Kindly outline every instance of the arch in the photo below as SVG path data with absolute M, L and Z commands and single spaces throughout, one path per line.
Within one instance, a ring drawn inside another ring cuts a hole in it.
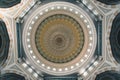
M 95 80 L 119 80 L 120 78 L 120 74 L 116 71 L 110 70 L 112 71 L 106 71 L 101 73 L 96 76 Z
M 107 5 L 116 5 L 120 3 L 120 0 L 96 0 Z
M 120 12 L 114 19 L 112 25 L 110 36 L 110 42 L 113 56 L 118 63 L 120 63 L 120 22 L 119 24 L 120 18 Z
M 24 80 L 26 79 L 22 76 L 14 73 L 6 73 L 1 75 L 0 76 L 0 80 Z
M 8 33 L 6 27 L 6 26 L 3 20 L 0 19 L 0 66 L 2 66 L 6 60 L 8 55 L 9 47 L 10 40 L 9 39 Z
M 22 1 L 20 0 L 0 0 L 0 8 L 8 8 L 18 4 Z

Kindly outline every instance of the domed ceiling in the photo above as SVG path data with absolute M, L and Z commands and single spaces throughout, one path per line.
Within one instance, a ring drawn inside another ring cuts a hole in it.
M 111 1 L 103 0 L 18 0 L 14 0 L 10 1 L 6 0 L 4 1 L 0 1 L 0 80 L 58 80 L 119 80 L 119 72 L 120 60 L 119 56 L 120 40 L 120 31 L 119 27 L 120 9 L 119 11 L 120 5 L 118 0 L 109 0 Z
M 42 22 L 40 24 L 38 28 L 37 29 L 35 36 L 35 44 L 39 52 L 43 57 L 49 61 L 56 63 L 65 63 L 70 61 L 77 57 L 81 51 L 83 47 L 84 43 L 84 36 L 83 31 L 80 26 L 79 23 L 74 20 L 74 19 L 69 16 L 61 14 L 56 14 L 54 15 L 53 15 L 49 17 Z M 76 49 L 77 48 L 79 49 Z
M 45 5 L 37 8 L 26 21 L 24 25 L 23 34 L 23 44 L 26 46 L 23 46 L 24 48 L 25 53 L 27 53 L 26 55 L 31 61 L 35 61 L 36 67 L 36 68 L 40 69 L 42 68 L 44 73 L 45 72 L 47 71 L 53 74 L 63 75 L 72 73 L 77 71 L 78 67 L 82 67 L 81 60 L 83 60 L 87 63 L 89 63 L 90 62 L 86 60 L 92 59 L 90 58 L 94 56 L 94 52 L 96 47 L 97 39 L 97 35 L 96 31 L 95 26 L 92 20 L 89 16 L 84 10 L 77 6 L 73 4 L 66 2 L 49 2 L 51 3 L 43 4 Z M 72 67 L 76 67 L 75 71 L 74 68 L 70 68 L 70 66 Z M 69 69 L 69 67 L 71 71 L 64 69 Z M 76 64 L 79 64 L 79 66 L 74 65 Z M 49 67 L 52 69 L 47 69 Z M 57 5 L 52 5 L 55 4 Z M 62 5 L 65 4 L 67 5 Z M 39 64 L 37 63 L 40 62 Z

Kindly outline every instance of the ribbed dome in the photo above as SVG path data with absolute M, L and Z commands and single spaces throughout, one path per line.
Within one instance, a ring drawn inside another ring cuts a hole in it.
M 46 59 L 49 61 L 57 63 L 63 63 L 68 62 L 75 58 L 81 51 L 83 47 L 84 41 L 84 34 L 82 29 L 77 21 L 71 17 L 66 15 L 60 14 L 55 14 L 57 15 L 53 15 L 47 18 L 41 22 L 36 32 L 36 34 L 35 39 L 37 48 L 40 54 L 41 55 Z

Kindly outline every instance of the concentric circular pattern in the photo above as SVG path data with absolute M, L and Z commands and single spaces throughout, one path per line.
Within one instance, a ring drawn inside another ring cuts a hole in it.
M 36 35 L 35 39 L 37 47 L 38 50 L 41 55 L 46 59 L 52 62 L 59 63 L 63 63 L 68 62 L 72 60 L 76 57 L 78 56 L 81 51 L 83 47 L 84 41 L 84 34 L 82 29 L 77 21 L 71 17 L 67 15 L 61 14 L 55 14 L 57 15 L 53 15 L 47 18 L 43 21 L 42 22 L 39 26 L 36 32 Z
M 23 31 L 23 46 L 27 57 L 30 62 L 35 62 L 30 64 L 35 67 L 37 69 L 46 73 L 47 72 L 51 74 L 52 75 L 65 75 L 75 73 L 79 71 L 77 70 L 87 65 L 92 58 L 91 57 L 93 56 L 96 46 L 97 37 L 95 28 L 94 24 L 92 20 L 86 12 L 79 7 L 71 3 L 65 2 L 52 2 L 41 6 L 33 12 L 29 18 L 25 21 L 25 23 Z

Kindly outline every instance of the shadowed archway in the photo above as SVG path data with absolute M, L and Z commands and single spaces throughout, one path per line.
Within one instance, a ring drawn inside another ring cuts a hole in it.
M 120 0 L 96 0 L 107 5 L 115 5 L 120 3 Z
M 0 67 L 3 65 L 7 58 L 9 49 L 9 44 L 10 42 L 8 34 L 5 23 L 3 23 L 5 22 L 0 19 Z
M 8 8 L 16 5 L 20 3 L 22 1 L 20 0 L 0 0 L 0 8 Z

